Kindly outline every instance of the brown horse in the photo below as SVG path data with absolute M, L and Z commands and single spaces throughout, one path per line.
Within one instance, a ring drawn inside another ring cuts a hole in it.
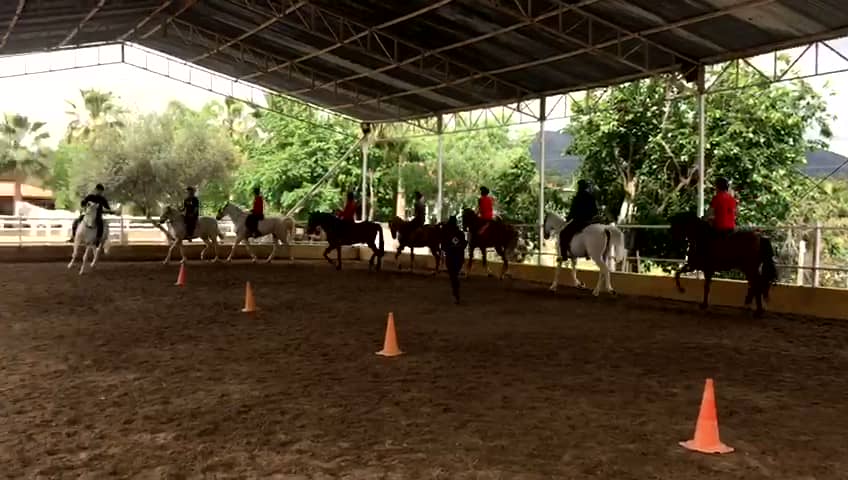
M 440 234 L 440 225 L 424 225 L 418 228 L 412 229 L 413 225 L 408 221 L 396 216 L 390 221 L 389 225 L 392 238 L 399 240 L 399 245 L 395 256 L 395 260 L 400 270 L 401 266 L 398 259 L 406 247 L 409 247 L 411 252 L 411 261 L 410 270 L 414 272 L 415 256 L 414 249 L 426 247 L 430 249 L 432 255 L 435 259 L 435 270 L 434 275 L 438 274 L 441 261 Z
M 376 270 L 380 271 L 384 252 L 384 240 L 382 226 L 374 222 L 346 222 L 329 213 L 315 212 L 309 216 L 306 234 L 311 235 L 317 234 L 319 226 L 326 236 L 329 245 L 323 254 L 324 258 L 341 271 L 341 247 L 345 245 L 366 244 L 372 249 L 372 255 L 369 260 L 369 271 L 371 270 L 376 258 Z M 333 250 L 337 250 L 337 263 L 330 259 L 328 255 Z M 379 239 L 379 243 L 375 243 L 375 239 Z
M 708 305 L 711 281 L 715 272 L 737 270 L 744 274 L 748 282 L 748 291 L 745 298 L 745 306 L 750 305 L 752 300 L 756 300 L 756 312 L 758 316 L 763 314 L 763 299 L 768 300 L 770 287 L 777 279 L 777 271 L 774 259 L 774 251 L 770 239 L 752 231 L 737 231 L 730 233 L 718 233 L 704 220 L 691 213 L 682 213 L 670 218 L 672 236 L 678 240 L 686 239 L 689 243 L 689 257 L 687 263 L 676 272 L 675 278 L 678 290 L 682 293 L 686 291 L 680 286 L 680 274 L 701 270 L 705 276 L 703 300 L 700 308 L 706 309 Z
M 463 229 L 469 231 L 469 256 L 466 273 L 470 273 L 473 261 L 474 250 L 479 248 L 482 254 L 482 262 L 490 277 L 492 275 L 487 264 L 486 252 L 487 248 L 494 248 L 503 261 L 503 267 L 500 275 L 501 279 L 508 274 L 509 264 L 509 257 L 515 254 L 515 250 L 518 245 L 518 233 L 515 228 L 499 219 L 492 220 L 484 231 L 480 233 L 481 228 L 486 223 L 472 209 L 466 208 L 462 214 L 462 221 Z

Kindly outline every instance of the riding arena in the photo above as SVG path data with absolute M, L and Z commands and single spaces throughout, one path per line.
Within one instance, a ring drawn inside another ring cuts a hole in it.
M 771 242 L 760 231 L 749 231 L 733 248 L 756 248 L 740 269 L 746 280 L 712 279 L 714 258 L 692 247 L 674 277 L 629 271 L 628 225 L 595 222 L 560 246 L 560 234 L 569 222 L 546 206 L 543 160 L 537 222 L 527 225 L 485 220 L 472 209 L 443 210 L 441 139 L 447 119 L 505 105 L 523 115 L 532 99 L 543 140 L 547 96 L 677 72 L 703 98 L 705 65 L 835 38 L 848 32 L 848 13 L 833 1 L 683 2 L 660 15 L 659 6 L 630 0 L 554 0 L 373 2 L 198 0 L 56 1 L 53 7 L 17 0 L 0 8 L 0 55 L 103 43 L 157 50 L 229 77 L 348 116 L 362 125 L 346 157 L 362 154 L 362 202 L 367 203 L 367 163 L 377 125 L 392 122 L 439 137 L 437 221 L 415 230 L 402 218 L 346 222 L 333 213 L 301 211 L 310 193 L 292 211 L 267 215 L 250 232 L 246 213 L 235 201 L 216 206 L 217 214 L 200 218 L 190 234 L 182 212 L 170 205 L 145 220 L 111 213 L 103 217 L 103 242 L 97 239 L 97 205 L 86 204 L 69 244 L 66 220 L 0 219 L 0 478 L 265 479 L 839 479 L 848 473 L 844 396 L 848 389 L 848 290 L 779 281 Z M 452 215 L 467 238 L 458 292 L 452 290 L 453 267 L 443 237 Z M 668 226 L 694 246 L 704 211 Z M 361 58 L 382 58 L 383 65 L 351 66 Z M 570 49 L 543 49 L 546 39 L 557 39 Z M 692 181 L 704 210 L 704 179 Z M 700 129 L 699 165 L 703 172 L 705 131 Z M 497 59 L 493 38 L 512 54 Z M 527 250 L 528 231 L 537 237 L 537 250 Z M 204 34 L 206 41 L 189 47 L 191 37 Z

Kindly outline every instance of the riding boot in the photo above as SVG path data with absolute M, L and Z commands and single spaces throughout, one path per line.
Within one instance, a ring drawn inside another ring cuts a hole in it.
M 104 228 L 104 222 L 102 218 L 98 218 L 96 221 L 96 233 L 95 246 L 98 247 L 100 246 L 102 239 L 103 232 Z

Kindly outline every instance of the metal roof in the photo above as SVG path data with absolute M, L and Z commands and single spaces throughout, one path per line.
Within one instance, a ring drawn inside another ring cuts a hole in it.
M 531 98 L 611 84 L 780 49 L 848 34 L 848 9 L 841 0 L 290 0 L 1 0 L 0 5 L 0 54 L 26 53 L 110 41 L 130 41 L 219 72 L 366 121 L 400 120 L 510 103 Z

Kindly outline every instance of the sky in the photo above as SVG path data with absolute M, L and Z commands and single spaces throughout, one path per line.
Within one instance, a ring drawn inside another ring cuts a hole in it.
M 0 112 L 19 113 L 36 120 L 46 122 L 53 141 L 57 142 L 63 135 L 67 121 L 68 100 L 75 101 L 80 98 L 79 90 L 91 88 L 113 92 L 123 106 L 139 113 L 162 111 L 171 100 L 178 100 L 193 108 L 198 108 L 211 100 L 223 100 L 223 96 L 213 92 L 233 92 L 239 97 L 261 102 L 262 90 L 245 84 L 237 84 L 223 75 L 213 74 L 180 61 L 145 49 L 128 46 L 124 51 L 125 61 L 132 64 L 121 63 L 121 47 L 112 45 L 67 51 L 0 57 Z M 827 98 L 829 111 L 837 117 L 832 124 L 835 137 L 831 142 L 831 150 L 848 157 L 848 73 L 836 73 L 808 79 L 816 89 L 822 89 L 828 83 L 835 94 Z M 795 66 L 805 75 L 821 72 L 848 70 L 848 38 L 841 38 L 818 47 L 818 60 L 814 48 L 801 48 L 784 51 L 790 56 L 799 58 Z M 564 108 L 546 123 L 546 130 L 559 130 L 567 124 L 567 119 L 563 118 Z M 773 55 L 764 55 L 750 61 L 766 72 L 773 71 Z M 152 73 L 133 65 L 137 65 L 162 74 Z M 167 77 L 191 81 L 191 85 Z M 533 125 L 522 125 L 521 129 L 535 128 Z

